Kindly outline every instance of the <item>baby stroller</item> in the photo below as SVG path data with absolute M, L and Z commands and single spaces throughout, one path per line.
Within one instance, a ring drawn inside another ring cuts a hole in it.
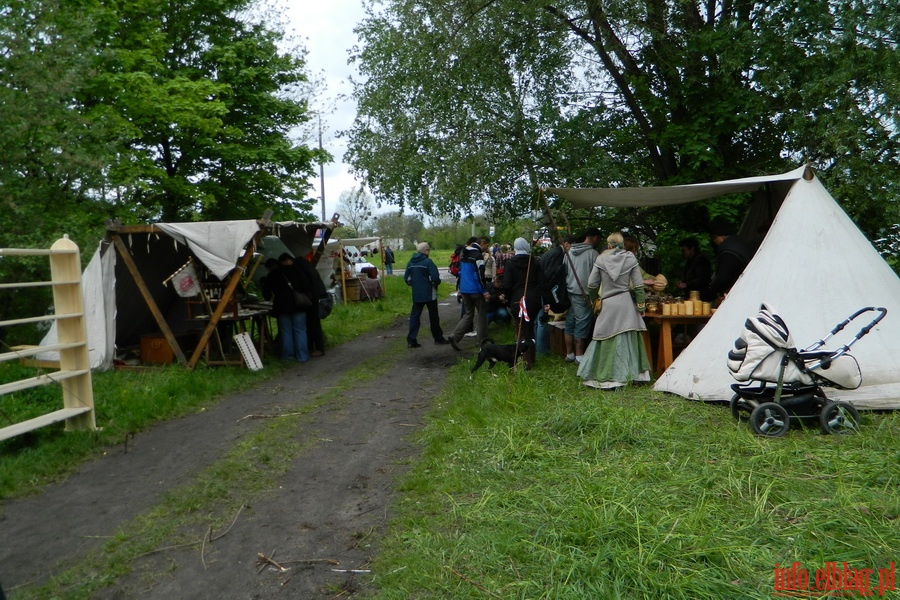
M 734 392 L 730 405 L 733 416 L 741 422 L 748 422 L 756 434 L 768 437 L 780 437 L 788 431 L 793 420 L 816 420 L 825 434 L 855 433 L 858 429 L 859 413 L 850 403 L 838 401 L 829 401 L 821 386 L 842 389 L 857 389 L 863 381 L 857 360 L 847 352 L 852 346 L 886 316 L 886 308 L 867 307 L 859 310 L 838 325 L 823 339 L 801 351 L 794 347 L 787 325 L 768 305 L 762 304 L 757 315 L 746 320 L 744 330 L 729 353 L 727 363 L 734 379 L 739 382 L 730 386 Z M 827 341 L 855 319 L 870 311 L 879 312 L 878 316 L 859 331 L 850 342 L 833 351 L 824 348 Z

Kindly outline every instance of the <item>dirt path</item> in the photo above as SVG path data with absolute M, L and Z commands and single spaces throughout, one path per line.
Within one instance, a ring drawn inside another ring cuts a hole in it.
M 276 489 L 241 512 L 230 531 L 200 552 L 197 547 L 171 549 L 139 559 L 132 574 L 103 589 L 98 598 L 139 598 L 244 599 L 345 597 L 364 583 L 366 577 L 333 569 L 365 569 L 386 518 L 396 481 L 418 449 L 408 442 L 408 436 L 422 425 L 422 418 L 442 386 L 447 368 L 469 352 L 459 353 L 433 344 L 426 325 L 419 335 L 420 349 L 406 349 L 406 319 L 389 328 L 369 334 L 249 390 L 224 398 L 209 410 L 159 425 L 130 439 L 127 446 L 111 447 L 103 458 L 83 466 L 76 474 L 37 497 L 2 504 L 0 518 L 0 580 L 9 594 L 19 587 L 40 583 L 104 543 L 122 524 L 156 505 L 167 490 L 188 482 L 259 425 L 260 419 L 241 419 L 250 413 L 287 412 L 304 407 L 308 391 L 327 390 L 341 374 L 355 369 L 363 356 L 388 352 L 396 362 L 388 376 L 369 380 L 319 407 L 296 437 L 309 444 Z M 339 562 L 294 563 L 286 573 L 256 566 L 259 552 L 278 560 L 327 559 Z M 455 300 L 441 305 L 445 333 L 457 322 L 458 310 Z M 144 567 L 165 568 L 163 578 L 140 576 Z

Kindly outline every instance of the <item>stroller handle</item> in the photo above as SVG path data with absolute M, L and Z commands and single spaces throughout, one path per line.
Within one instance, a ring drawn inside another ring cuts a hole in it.
M 834 360 L 848 352 L 851 347 L 860 339 L 869 333 L 887 314 L 887 309 L 883 307 L 865 307 L 857 311 L 838 325 L 824 338 L 803 351 L 804 352 L 813 351 L 825 345 L 828 340 L 836 334 L 843 330 L 847 325 L 860 316 L 871 311 L 875 311 L 880 312 L 873 320 L 863 327 L 860 330 L 848 343 L 844 345 L 835 352 L 807 366 L 807 369 L 811 370 L 821 367 L 826 367 Z

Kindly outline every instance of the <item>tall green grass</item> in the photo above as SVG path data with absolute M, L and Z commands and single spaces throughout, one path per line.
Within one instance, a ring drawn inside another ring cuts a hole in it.
M 859 436 L 824 436 L 816 430 L 796 430 L 780 440 L 755 437 L 746 426 L 734 422 L 727 408 L 700 404 L 638 388 L 610 394 L 582 387 L 570 366 L 547 358 L 533 371 L 491 377 L 480 371 L 470 380 L 467 365 L 456 368 L 421 438 L 425 453 L 403 484 L 389 535 L 373 565 L 376 598 L 671 598 L 676 599 L 767 598 L 773 596 L 774 566 L 800 561 L 811 575 L 827 561 L 847 562 L 854 568 L 886 568 L 896 559 L 900 541 L 900 418 L 895 414 L 869 414 Z

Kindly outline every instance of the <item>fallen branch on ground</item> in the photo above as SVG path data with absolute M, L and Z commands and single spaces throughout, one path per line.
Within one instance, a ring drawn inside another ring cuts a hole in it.
M 221 534 L 214 537 L 209 537 L 209 541 L 212 542 L 221 538 L 225 536 L 229 532 L 236 522 L 243 509 L 247 506 L 243 503 L 238 510 L 232 522 L 226 530 Z
M 262 567 L 269 566 L 273 566 L 283 573 L 289 570 L 289 567 L 285 567 L 259 551 L 256 563 Z M 261 567 L 260 571 L 263 569 Z
M 474 586 L 481 591 L 488 594 L 493 597 L 501 597 L 489 590 L 481 584 L 471 579 L 460 573 L 451 567 L 448 567 L 451 572 L 458 577 L 464 581 Z
M 297 416 L 302 415 L 305 413 L 297 412 L 291 412 L 293 413 L 273 414 L 250 414 L 240 418 L 237 422 L 252 418 L 276 418 L 292 416 Z

